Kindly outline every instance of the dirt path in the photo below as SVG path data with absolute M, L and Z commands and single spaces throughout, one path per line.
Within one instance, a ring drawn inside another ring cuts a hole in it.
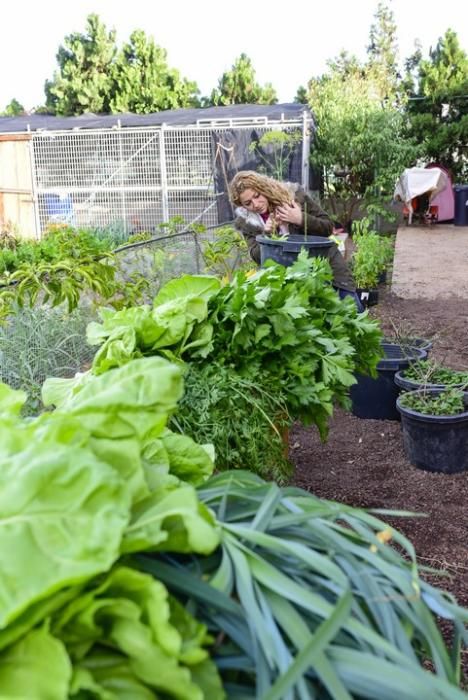
M 440 224 L 430 226 L 414 225 L 399 228 L 396 239 L 391 291 L 396 296 L 409 299 L 445 299 L 456 297 L 468 300 L 468 227 Z

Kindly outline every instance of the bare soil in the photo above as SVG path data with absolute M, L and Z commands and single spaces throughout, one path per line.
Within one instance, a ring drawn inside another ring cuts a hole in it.
M 437 585 L 453 593 L 461 605 L 468 606 L 468 472 L 449 475 L 424 471 L 413 466 L 405 457 L 399 421 L 362 419 L 338 408 L 332 418 L 328 441 L 323 445 L 315 427 L 295 426 L 290 435 L 290 455 L 295 467 L 294 483 L 320 497 L 336 500 L 357 507 L 405 510 L 425 515 L 425 517 L 384 518 L 407 536 L 413 543 L 420 563 L 446 572 L 447 576 L 436 581 Z M 455 369 L 468 370 L 468 300 L 456 297 L 440 299 L 404 299 L 391 293 L 388 288 L 380 288 L 379 303 L 370 309 L 370 315 L 380 319 L 384 333 L 392 334 L 395 329 L 433 340 L 432 357 Z M 463 662 L 466 680 L 468 678 L 468 655 L 465 650 Z

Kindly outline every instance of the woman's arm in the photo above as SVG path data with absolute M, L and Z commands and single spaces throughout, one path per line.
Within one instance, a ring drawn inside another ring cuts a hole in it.
M 261 222 L 257 221 L 256 217 L 253 217 L 244 209 L 240 207 L 235 210 L 234 226 L 244 237 L 248 247 L 251 258 L 258 264 L 260 264 L 260 247 L 255 237 L 264 233 L 264 228 Z

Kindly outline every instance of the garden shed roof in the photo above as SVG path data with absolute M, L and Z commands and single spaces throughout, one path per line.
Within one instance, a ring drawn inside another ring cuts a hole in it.
M 72 117 L 60 117 L 42 114 L 36 114 L 14 117 L 0 117 L 0 133 L 24 133 L 44 130 L 57 131 L 64 131 L 80 129 L 107 129 L 115 127 L 130 128 L 161 126 L 182 126 L 199 125 L 219 122 L 224 124 L 237 123 L 244 121 L 285 121 L 302 119 L 304 112 L 307 118 L 311 118 L 311 113 L 307 105 L 296 103 L 281 103 L 273 105 L 246 104 L 215 107 L 170 110 L 149 114 L 140 115 L 130 113 L 107 115 L 86 114 Z

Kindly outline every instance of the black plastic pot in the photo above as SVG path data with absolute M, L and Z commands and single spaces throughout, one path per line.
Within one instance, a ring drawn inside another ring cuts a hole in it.
M 428 389 L 446 389 L 448 385 L 440 384 L 436 384 L 415 379 L 406 378 L 404 375 L 405 369 L 398 371 L 395 375 L 395 384 L 405 391 L 414 391 Z M 461 383 L 459 384 L 450 384 L 450 388 L 463 388 L 466 383 Z
M 433 342 L 425 338 L 411 337 L 405 338 L 384 338 L 384 342 L 387 343 L 397 344 L 406 349 L 412 347 L 425 350 L 428 356 L 433 346 Z
M 356 292 L 362 304 L 365 308 L 376 305 L 379 299 L 379 294 L 378 289 L 374 288 L 357 288 Z
M 396 402 L 400 390 L 395 381 L 396 372 L 409 366 L 410 362 L 426 359 L 427 351 L 416 348 L 403 348 L 399 345 L 383 342 L 382 346 L 385 356 L 379 362 L 377 366 L 378 375 L 375 379 L 365 375 L 356 375 L 357 383 L 351 387 L 350 392 L 352 403 L 352 413 L 360 418 L 390 420 L 400 420 L 400 415 L 396 407 Z
M 256 239 L 260 246 L 260 260 L 261 266 L 270 259 L 284 266 L 290 266 L 295 262 L 302 248 L 307 250 L 309 257 L 316 257 L 318 256 L 327 257 L 327 250 L 332 247 L 333 242 L 327 238 L 318 236 L 314 236 L 290 235 L 287 239 L 281 240 L 271 238 L 267 236 L 257 236 Z
M 424 470 L 449 474 L 456 473 L 468 470 L 468 396 L 466 392 L 464 401 L 466 410 L 462 413 L 448 416 L 439 416 L 423 414 L 401 405 L 401 399 L 397 399 L 397 408 L 400 414 L 404 448 L 407 459 L 415 466 Z M 411 392 L 415 394 L 426 393 L 434 395 L 440 393 L 444 389 L 431 389 L 423 391 Z

